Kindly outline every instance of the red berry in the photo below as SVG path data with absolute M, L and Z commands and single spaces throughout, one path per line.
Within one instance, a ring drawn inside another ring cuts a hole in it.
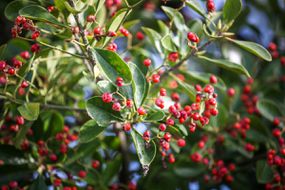
M 200 162 L 202 160 L 202 156 L 198 153 L 196 152 L 191 155 L 191 160 L 194 162 Z
M 144 60 L 143 63 L 146 67 L 149 67 L 150 66 L 152 62 L 151 59 L 148 58 Z
M 170 154 L 169 157 L 168 161 L 170 161 L 168 162 L 172 164 L 175 163 L 175 158 L 173 154 Z
M 47 8 L 48 12 L 50 12 L 54 11 L 55 7 L 53 6 L 48 6 Z
M 215 10 L 215 5 L 213 0 L 207 0 L 207 8 L 208 12 L 214 12 Z
M 38 51 L 39 53 L 40 48 L 41 47 L 37 44 L 33 44 L 31 47 L 31 52 L 37 53 Z
M 94 28 L 93 32 L 95 36 L 101 35 L 102 34 L 102 30 L 101 27 L 98 27 Z
M 152 82 L 155 83 L 159 83 L 160 81 L 160 75 L 157 74 L 153 74 L 152 77 Z
M 136 37 L 138 40 L 144 40 L 144 34 L 141 32 L 137 32 Z
M 121 28 L 120 31 L 126 38 L 129 34 L 129 31 L 123 28 Z
M 8 74 L 12 75 L 16 75 L 14 74 L 16 73 L 14 68 L 9 68 L 7 72 L 8 72 Z
M 85 171 L 81 170 L 78 172 L 78 176 L 81 178 L 85 178 L 87 174 Z
M 172 135 L 170 133 L 166 132 L 164 135 L 164 140 L 168 142 L 170 142 Z
M 200 117 L 199 113 L 195 112 L 196 113 L 193 113 L 191 117 L 193 120 L 197 121 L 201 118 Z
M 167 119 L 166 122 L 167 126 L 173 126 L 175 123 L 173 119 L 171 118 Z
M 92 160 L 92 168 L 97 169 L 100 167 L 100 162 L 98 160 L 94 160 L 93 162 Z
M 283 57 L 280 57 L 280 62 L 282 66 L 285 66 L 285 56 L 281 56 Z
M 106 92 L 102 94 L 102 101 L 106 103 L 108 103 L 112 102 L 112 98 L 113 100 L 112 95 L 113 94 L 111 94 L 107 92 Z
M 95 22 L 96 18 L 94 15 L 88 15 L 86 19 L 87 22 Z
M 159 125 L 159 130 L 161 131 L 165 131 L 166 129 L 166 125 L 162 123 L 162 124 Z
M 117 77 L 116 82 L 117 86 L 121 87 L 122 85 L 123 87 L 123 78 L 119 77 Z
M 157 98 L 155 101 L 156 106 L 157 106 L 162 109 L 164 108 L 164 102 L 161 98 Z
M 57 159 L 57 155 L 53 154 L 52 153 L 49 157 L 49 158 L 52 162 L 56 162 L 58 158 Z
M 16 119 L 17 124 L 19 125 L 23 125 L 25 122 L 24 118 L 21 116 L 17 116 Z
M 281 136 L 282 133 L 280 129 L 276 128 L 274 130 L 273 128 L 272 135 L 277 138 Z
M 22 80 L 21 87 L 22 88 L 26 88 L 30 85 L 29 84 L 28 82 L 24 80 L 23 82 Z
M 131 129 L 131 124 L 129 123 L 125 123 L 123 126 L 123 130 L 126 131 L 130 131 Z
M 180 147 L 184 147 L 186 145 L 186 141 L 183 139 L 178 139 L 177 141 L 177 145 Z
M 245 150 L 247 150 L 249 152 L 253 152 L 255 149 L 254 145 L 253 145 L 249 143 L 248 142 L 245 146 Z
M 211 115 L 215 116 L 218 115 L 218 110 L 216 109 L 212 109 L 210 110 L 211 114 Z
M 269 50 L 272 51 L 276 51 L 277 49 L 277 45 L 273 42 L 271 42 L 268 47 Z
M 176 62 L 179 57 L 179 54 L 176 52 L 172 52 L 168 54 L 168 60 L 171 62 Z
M 121 111 L 121 106 L 119 102 L 115 102 L 112 106 L 112 109 L 115 111 L 119 111 L 117 112 Z
M 139 115 L 145 115 L 146 114 L 146 110 L 142 107 L 139 107 L 137 111 Z
M 130 99 L 129 98 L 126 102 L 126 106 L 129 108 L 132 108 L 133 104 L 133 101 Z
M 188 40 L 195 43 L 199 43 L 199 41 L 200 41 L 198 36 L 194 33 L 193 32 L 189 32 L 187 35 Z
M 40 36 L 40 32 L 39 31 L 35 31 L 34 33 L 33 31 L 31 38 L 35 40 L 36 39 Z
M 280 122 L 279 118 L 275 117 L 273 121 L 273 125 L 276 126 L 277 126 L 281 123 Z
M 209 79 L 210 83 L 215 84 L 218 82 L 218 81 L 215 75 L 211 75 Z
M 117 35 L 117 33 L 112 31 L 108 31 L 108 35 L 107 33 L 108 37 L 116 37 Z
M 143 135 L 143 139 L 146 141 L 149 141 L 150 139 L 150 131 L 148 130 L 146 131 L 145 131 Z
M 161 88 L 160 91 L 160 96 L 166 96 L 166 89 L 165 88 Z
M 13 189 L 14 189 L 18 187 L 18 182 L 16 181 L 13 181 L 9 182 L 9 187 Z
M 20 55 L 23 59 L 29 59 L 30 57 L 30 53 L 27 51 L 23 51 L 25 52 L 21 52 Z
M 6 64 L 7 65 L 5 61 L 0 61 L 0 71 L 2 71 L 6 68 Z
M 61 179 L 57 178 L 55 180 L 54 178 L 53 185 L 56 187 L 60 186 L 62 182 Z
M 229 88 L 227 91 L 227 93 L 229 97 L 233 97 L 235 94 L 235 89 L 233 88 Z

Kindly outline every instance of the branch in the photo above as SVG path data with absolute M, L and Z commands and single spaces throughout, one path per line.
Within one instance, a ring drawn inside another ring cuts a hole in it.
M 79 20 L 79 16 L 77 14 L 73 14 L 75 20 L 79 29 L 79 32 L 83 41 L 84 45 L 86 48 L 88 58 L 90 65 L 91 63 L 91 68 L 93 68 L 96 64 L 96 60 L 94 55 L 92 51 L 92 47 L 91 47 L 85 34 L 85 30 L 83 26 L 81 24 Z M 70 6 L 74 8 L 75 6 L 73 0 L 68 0 L 68 1 L 70 5 Z M 93 71 L 92 72 L 93 74 Z

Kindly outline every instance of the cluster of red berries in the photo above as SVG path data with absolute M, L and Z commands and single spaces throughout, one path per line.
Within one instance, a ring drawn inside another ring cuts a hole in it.
M 273 180 L 269 183 L 266 184 L 265 187 L 266 190 L 272 190 L 277 188 L 278 186 L 279 190 L 282 185 L 284 190 L 285 184 L 285 143 L 284 139 L 282 138 L 283 140 L 279 139 L 279 144 L 281 148 L 279 152 L 279 154 L 273 149 L 268 150 L 267 155 L 267 163 L 273 168 L 274 172 L 274 176 Z
M 254 82 L 254 79 L 250 78 L 247 80 L 247 84 L 243 87 L 242 95 L 241 93 L 241 99 L 246 108 L 248 113 L 250 114 L 254 114 L 254 113 L 258 114 L 259 112 L 256 106 L 256 105 L 258 101 L 258 96 L 253 93 L 252 90 L 252 86 Z
M 243 118 L 233 124 L 229 130 L 230 131 L 228 131 L 231 136 L 231 137 L 236 138 L 238 138 L 238 134 L 239 135 L 244 139 L 246 138 L 246 134 L 249 129 L 250 129 L 250 125 L 251 121 L 250 118 L 246 117 Z
M 226 166 L 223 160 L 218 160 L 212 165 L 211 174 L 209 175 L 205 175 L 204 178 L 205 182 L 209 182 L 211 180 L 215 182 L 215 183 L 219 183 L 223 181 L 223 180 L 228 183 L 232 183 L 234 179 L 232 175 L 231 176 L 231 172 L 234 172 L 236 168 L 235 164 L 231 163 L 227 165 Z
M 124 186 L 124 189 L 129 190 L 137 190 L 137 186 L 136 183 L 135 183 L 131 181 L 127 184 L 127 187 Z M 120 185 L 116 183 L 115 183 L 111 185 L 110 185 L 108 189 L 111 190 L 118 190 L 122 189 L 121 185 Z
M 8 81 L 8 75 L 12 76 L 16 74 L 16 71 L 20 69 L 28 60 L 30 58 L 30 54 L 28 51 L 24 51 L 20 53 L 19 58 L 15 57 L 8 61 L 1 60 L 0 63 L 0 85 L 5 85 Z M 24 80 L 23 80 L 20 85 L 18 89 L 18 94 L 21 95 L 25 94 L 25 90 L 29 85 L 28 81 Z
M 11 33 L 13 37 L 16 37 L 20 35 L 23 31 L 23 30 L 30 31 L 32 32 L 31 37 L 31 38 L 35 40 L 36 39 L 40 36 L 40 32 L 34 25 L 33 21 L 24 17 L 20 16 L 18 16 L 15 20 L 15 24 L 13 28 L 11 29 Z
M 268 47 L 269 50 L 274 60 L 275 59 L 279 59 L 280 61 L 281 66 L 284 67 L 285 67 L 285 56 L 280 55 L 280 53 L 279 53 L 277 44 L 276 44 L 273 42 L 271 42 Z M 282 82 L 285 82 L 285 76 L 282 72 L 282 74 L 279 79 L 281 83 Z
M 15 189 L 20 190 L 24 190 L 24 188 L 20 187 L 17 181 L 10 181 L 8 185 L 3 185 L 1 186 L 1 190 L 11 190 L 9 189 L 13 190 L 17 190 Z

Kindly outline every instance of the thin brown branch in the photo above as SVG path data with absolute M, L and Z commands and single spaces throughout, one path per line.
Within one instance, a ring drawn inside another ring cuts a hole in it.
M 77 14 L 73 14 L 73 16 L 79 29 L 79 32 L 83 41 L 84 45 L 86 48 L 87 53 L 89 62 L 92 69 L 96 64 L 96 60 L 94 55 L 92 51 L 92 47 L 90 46 L 89 42 L 85 33 L 85 30 L 83 26 L 82 26 L 80 22 L 79 17 Z M 68 0 L 68 1 L 70 5 L 70 6 L 74 8 L 75 6 L 74 2 L 72 1 L 74 0 Z M 91 71 L 92 73 L 94 72 L 92 71 Z

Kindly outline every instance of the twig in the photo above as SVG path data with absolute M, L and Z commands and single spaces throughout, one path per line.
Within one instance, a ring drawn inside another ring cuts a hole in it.
M 171 72 L 172 72 L 176 70 L 182 65 L 183 65 L 185 61 L 187 61 L 190 57 L 195 55 L 195 54 L 203 49 L 212 43 L 213 40 L 209 39 L 211 40 L 208 41 L 204 44 L 198 48 L 194 49 L 191 49 L 193 50 L 189 53 L 181 60 L 174 66 L 170 68 L 170 69 L 163 73 L 162 77 L 168 76 L 167 75 Z
M 81 24 L 79 20 L 79 16 L 77 14 L 73 14 L 73 16 L 76 22 L 79 29 L 79 34 L 80 32 L 81 37 L 86 48 L 87 53 L 89 62 L 91 64 L 91 68 L 93 68 L 96 64 L 96 60 L 94 55 L 92 51 L 92 47 L 91 47 L 85 34 L 85 32 L 84 28 Z M 74 8 L 75 6 L 73 0 L 68 0 L 68 1 L 70 5 L 70 6 Z

